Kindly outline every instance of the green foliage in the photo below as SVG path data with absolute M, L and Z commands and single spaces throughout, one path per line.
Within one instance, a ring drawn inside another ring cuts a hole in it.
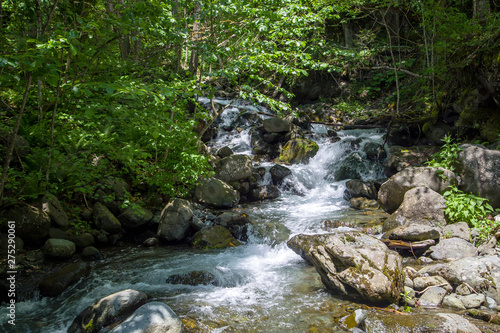
M 445 214 L 451 222 L 457 222 L 462 221 L 467 223 L 471 228 L 475 228 L 479 233 L 479 237 L 482 241 L 487 240 L 490 235 L 498 226 L 498 222 L 492 221 L 485 219 L 486 215 L 493 213 L 493 208 L 487 203 L 487 199 L 476 196 L 470 193 L 468 194 L 464 193 L 456 188 L 455 186 L 451 186 L 444 194 L 446 202 Z
M 455 171 L 459 153 L 461 150 L 458 143 L 454 141 L 450 135 L 446 135 L 443 139 L 444 143 L 440 151 L 433 155 L 433 159 L 426 164 L 436 168 L 443 168 L 451 171 Z

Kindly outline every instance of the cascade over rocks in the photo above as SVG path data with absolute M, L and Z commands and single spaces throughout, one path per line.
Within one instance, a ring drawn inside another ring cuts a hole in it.
M 102 328 L 115 322 L 119 317 L 123 317 L 128 315 L 145 303 L 147 298 L 146 294 L 132 289 L 127 289 L 122 291 L 112 294 L 101 299 L 91 305 L 81 312 L 74 320 L 66 332 L 71 333 L 89 333 L 99 332 Z
M 238 204 L 240 197 L 239 193 L 235 190 L 228 184 L 216 178 L 209 178 L 201 181 L 196 187 L 195 192 L 195 196 L 198 201 L 203 204 L 216 208 L 231 208 Z
M 425 225 L 433 227 L 440 227 L 446 225 L 446 222 L 444 212 L 446 201 L 440 194 L 426 187 L 416 187 L 407 191 L 404 195 L 404 200 L 397 210 L 387 218 L 383 226 L 383 232 L 400 226 L 409 225 Z
M 123 322 L 111 330 L 110 333 L 125 333 L 136 332 L 159 333 L 180 333 L 184 332 L 184 326 L 181 319 L 176 315 L 170 307 L 163 303 L 159 302 L 150 302 L 140 307 L 128 318 Z
M 282 149 L 280 156 L 280 160 L 284 163 L 292 164 L 305 163 L 315 156 L 319 149 L 319 146 L 313 141 L 309 139 L 293 139 L 288 141 Z
M 461 178 L 461 182 L 459 188 L 466 193 L 471 192 L 476 195 L 488 199 L 490 205 L 494 208 L 500 208 L 500 151 L 488 149 L 482 146 L 466 144 L 459 147 L 463 149 L 459 153 L 457 171 Z
M 158 237 L 168 242 L 171 241 L 182 241 L 187 235 L 193 219 L 193 210 L 190 202 L 184 199 L 174 198 L 166 205 L 161 214 L 160 221 L 157 232 Z
M 390 303 L 398 301 L 404 286 L 404 276 L 402 264 L 402 257 L 394 251 L 388 249 L 383 242 L 371 236 L 355 231 L 347 231 L 328 234 L 312 235 L 296 235 L 287 243 L 289 247 L 313 265 L 320 275 L 322 281 L 330 292 L 342 294 L 349 297 L 358 298 L 375 303 Z
M 424 186 L 440 194 L 444 193 L 449 185 L 458 184 L 456 175 L 452 172 L 448 170 L 429 167 L 410 167 L 412 168 L 407 168 L 389 178 L 386 182 L 381 185 L 378 195 L 378 199 L 381 206 L 386 212 L 391 213 L 395 212 L 401 204 L 403 202 L 405 193 L 412 188 Z

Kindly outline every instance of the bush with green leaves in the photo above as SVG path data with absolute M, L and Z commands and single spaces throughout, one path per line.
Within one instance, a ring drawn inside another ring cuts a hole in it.
M 433 159 L 426 164 L 436 168 L 443 168 L 451 171 L 455 171 L 459 153 L 461 150 L 458 143 L 454 141 L 451 135 L 445 135 L 443 139 L 444 143 L 440 151 L 433 155 Z
M 486 215 L 493 213 L 493 208 L 488 204 L 487 199 L 479 197 L 470 193 L 468 194 L 464 193 L 454 186 L 451 186 L 443 195 L 446 200 L 446 204 L 445 213 L 450 222 L 466 222 L 470 228 L 473 228 L 477 230 L 479 234 L 479 240 L 482 241 L 487 240 L 491 234 L 498 226 L 498 222 L 486 219 Z

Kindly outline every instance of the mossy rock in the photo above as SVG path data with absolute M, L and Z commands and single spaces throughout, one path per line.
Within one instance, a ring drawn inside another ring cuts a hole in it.
M 500 113 L 499 113 L 492 115 L 487 122 L 482 125 L 481 130 L 481 137 L 485 140 L 491 143 L 495 142 L 500 139 Z
M 283 148 L 280 155 L 280 160 L 284 163 L 292 164 L 305 163 L 309 161 L 313 157 L 318 153 L 319 147 L 316 142 L 308 139 L 294 139 L 288 141 Z
M 192 243 L 196 248 L 213 249 L 220 249 L 230 247 L 234 247 L 242 244 L 236 239 L 233 236 L 227 228 L 220 226 L 209 226 L 204 228 L 199 231 L 193 236 Z

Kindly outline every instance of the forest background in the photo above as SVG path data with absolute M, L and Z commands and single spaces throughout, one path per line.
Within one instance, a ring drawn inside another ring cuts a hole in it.
M 241 98 L 265 105 L 282 115 L 308 113 L 299 106 L 318 101 L 330 105 L 336 118 L 318 120 L 343 123 L 385 117 L 393 126 L 416 127 L 425 133 L 444 118 L 457 115 L 462 137 L 492 142 L 497 141 L 500 124 L 500 2 L 483 0 L 348 0 L 224 0 L 218 1 L 160 0 L 0 0 L 0 139 L 3 163 L 0 185 L 0 205 L 32 200 L 47 191 L 74 207 L 85 206 L 103 178 L 122 178 L 133 186 L 127 204 L 147 199 L 149 193 L 156 192 L 168 197 L 185 196 L 200 177 L 210 174 L 211 168 L 202 150 L 202 137 L 221 111 L 216 108 L 202 108 L 198 97 Z M 319 83 L 318 93 L 304 92 L 304 88 Z M 72 208 L 70 214 L 78 217 L 78 208 Z

